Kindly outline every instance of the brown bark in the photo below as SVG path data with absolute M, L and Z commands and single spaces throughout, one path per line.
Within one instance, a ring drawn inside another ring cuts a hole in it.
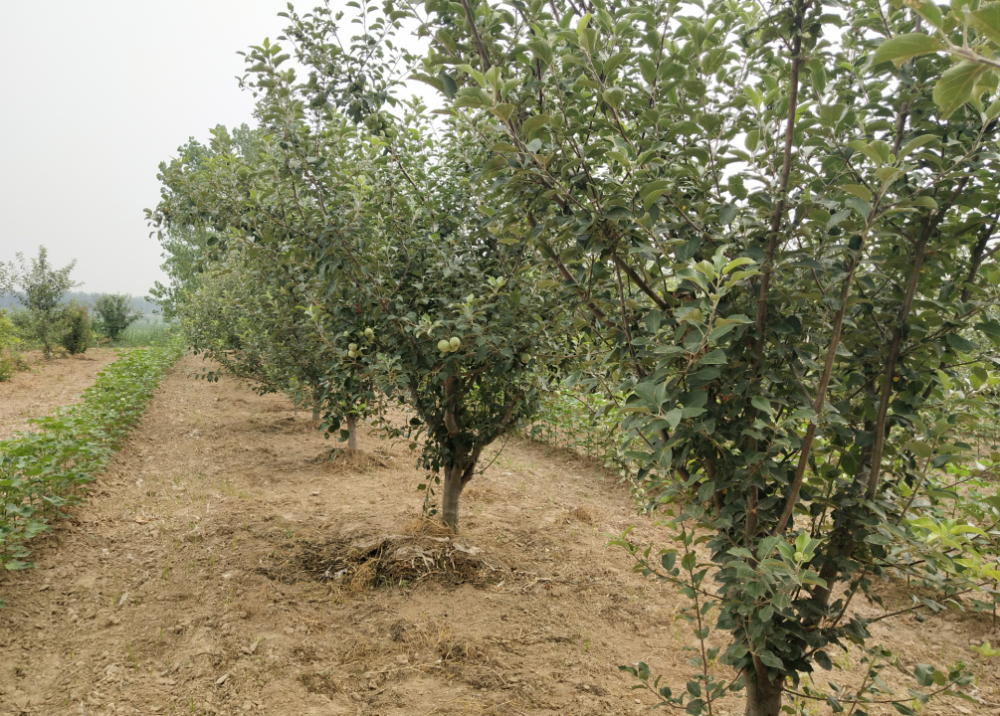
M 350 414 L 346 417 L 346 421 L 348 433 L 348 448 L 353 451 L 357 449 L 356 436 L 356 416 Z
M 822 375 L 812 407 L 818 419 L 822 411 L 832 375 L 837 350 L 841 341 L 843 326 L 851 287 L 857 266 L 860 262 L 865 243 L 864 239 L 851 264 L 851 268 L 842 286 L 840 297 L 840 306 L 835 316 L 827 355 Z M 810 420 L 803 442 L 796 471 L 785 507 L 775 529 L 775 534 L 781 534 L 790 520 L 799 496 L 817 427 L 814 422 Z
M 459 511 L 459 499 L 464 486 L 461 477 L 461 470 L 455 466 L 446 466 L 445 470 L 442 501 L 442 513 L 443 521 L 456 532 L 458 531 Z
M 890 347 L 889 355 L 885 368 L 878 415 L 875 428 L 875 442 L 872 448 L 871 469 L 868 485 L 867 495 L 870 500 L 876 495 L 881 474 L 882 455 L 887 434 L 886 426 L 888 407 L 892 392 L 893 379 L 900 354 L 904 328 L 911 309 L 930 237 L 932 236 L 950 208 L 964 189 L 968 181 L 966 176 L 958 184 L 947 203 L 933 216 L 927 218 L 922 231 L 916 242 L 912 266 Z
M 779 716 L 782 702 L 783 678 L 779 677 L 773 681 L 769 680 L 767 674 L 767 667 L 754 655 L 754 674 L 752 678 L 748 678 L 746 684 L 746 699 L 745 716 Z
M 792 153 L 802 57 L 801 48 L 801 29 L 805 12 L 805 3 L 797 3 L 795 22 L 797 31 L 792 41 L 792 58 L 789 89 L 788 112 L 786 119 L 782 168 L 778 189 L 778 200 L 775 205 L 769 228 L 769 238 L 761 274 L 761 281 L 755 319 L 755 328 L 758 334 L 756 347 L 758 366 L 758 371 L 762 364 L 767 318 L 767 306 L 771 275 L 786 206 L 786 198 L 790 177 Z
M 483 65 L 484 72 L 489 70 L 492 66 L 484 44 L 477 27 L 475 18 L 475 14 L 468 0 L 460 0 L 466 16 L 477 52 Z
M 620 267 L 626 274 L 657 306 L 660 310 L 665 310 L 669 307 L 666 301 L 656 293 L 654 289 L 625 261 L 616 255 L 613 259 L 616 265 Z
M 477 447 L 471 454 L 454 464 L 445 466 L 442 500 L 442 519 L 454 532 L 458 533 L 459 517 L 459 502 L 461 493 L 464 488 L 473 477 L 476 465 L 481 452 L 481 447 Z

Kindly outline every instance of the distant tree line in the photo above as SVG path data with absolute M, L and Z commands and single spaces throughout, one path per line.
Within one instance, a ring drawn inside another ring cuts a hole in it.
M 90 307 L 95 306 L 98 298 L 106 294 L 99 292 L 69 291 L 64 294 L 61 300 L 62 305 L 74 302 L 79 305 Z M 143 297 L 130 297 L 128 305 L 130 309 L 140 312 L 144 315 L 149 315 L 158 310 L 157 305 Z M 4 295 L 0 295 L 0 309 L 18 308 L 21 304 L 15 291 Z

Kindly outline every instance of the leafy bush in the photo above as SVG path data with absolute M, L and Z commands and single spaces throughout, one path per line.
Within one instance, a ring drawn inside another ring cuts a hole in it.
M 132 297 L 125 294 L 104 294 L 95 299 L 94 308 L 99 318 L 99 331 L 113 341 L 117 340 L 120 334 L 132 324 L 143 316 L 143 312 L 131 307 Z
M 48 529 L 49 519 L 60 515 L 61 509 L 78 502 L 85 486 L 106 466 L 113 453 L 142 414 L 163 375 L 179 356 L 180 350 L 175 346 L 129 351 L 99 374 L 93 386 L 86 390 L 81 403 L 54 411 L 51 415 L 31 421 L 37 431 L 21 434 L 0 443 L 0 563 L 9 571 L 33 566 L 25 560 L 30 554 L 24 544 L 26 540 Z
M 15 326 L 4 310 L 0 310 L 0 382 L 7 381 L 19 370 L 24 368 L 25 364 L 17 350 L 22 345 Z
M 59 343 L 72 355 L 81 354 L 94 344 L 93 324 L 86 307 L 80 306 L 74 304 L 67 307 L 64 312 L 61 320 L 64 330 L 59 337 Z
M 13 282 L 20 291 L 18 298 L 25 307 L 22 324 L 25 331 L 40 344 L 48 358 L 52 358 L 54 345 L 62 334 L 64 313 L 62 302 L 65 293 L 78 284 L 72 281 L 69 276 L 75 265 L 75 261 L 60 269 L 54 268 L 49 261 L 46 247 L 40 246 L 37 258 L 26 262 L 22 254 L 17 254 L 19 267 L 13 274 Z

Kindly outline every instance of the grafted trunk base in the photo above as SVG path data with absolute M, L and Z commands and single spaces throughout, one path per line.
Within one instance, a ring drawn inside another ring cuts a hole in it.
M 775 681 L 768 681 L 766 677 L 766 667 L 762 669 L 765 675 L 754 681 L 747 679 L 746 686 L 746 701 L 745 716 L 779 716 L 782 704 L 783 679 L 779 678 Z
M 348 448 L 353 451 L 357 449 L 356 432 L 356 416 L 352 415 L 348 415 L 346 419 L 348 434 Z
M 442 515 L 444 523 L 457 533 L 459 517 L 459 500 L 463 487 L 463 470 L 455 466 L 446 466 L 445 470 L 442 499 Z

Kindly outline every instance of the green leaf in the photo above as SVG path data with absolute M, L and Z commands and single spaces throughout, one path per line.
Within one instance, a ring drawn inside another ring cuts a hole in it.
M 855 184 L 847 184 L 840 186 L 843 190 L 856 196 L 868 203 L 871 202 L 872 194 L 866 187 Z
M 602 97 L 607 104 L 615 109 L 619 109 L 624 102 L 626 95 L 624 90 L 617 87 L 613 87 L 603 92 Z
M 496 116 L 505 122 L 510 117 L 514 110 L 514 105 L 506 103 L 501 103 L 492 108 L 491 112 Z
M 904 173 L 901 169 L 894 167 L 881 167 L 875 171 L 876 176 L 885 184 L 887 184 L 893 181 Z
M 934 2 L 929 0 L 916 7 L 916 12 L 938 29 L 942 28 L 943 20 L 942 13 Z
M 762 650 L 758 655 L 761 661 L 766 665 L 776 669 L 784 669 L 784 665 L 779 657 L 769 650 Z
M 861 216 L 867 219 L 871 213 L 872 209 L 871 205 L 863 199 L 856 197 L 851 197 L 842 202 L 847 206 L 852 208 Z
M 759 559 L 764 559 L 770 556 L 779 543 L 783 542 L 783 538 L 779 536 L 771 536 L 761 540 L 758 550 Z
M 698 362 L 698 365 L 727 365 L 727 358 L 724 351 L 721 349 L 714 349 L 701 358 Z
M 933 134 L 925 134 L 914 138 L 905 144 L 900 152 L 899 159 L 902 159 L 917 149 L 924 146 L 933 141 L 938 140 L 938 136 Z
M 521 133 L 523 138 L 531 138 L 532 134 L 547 124 L 551 122 L 551 116 L 547 114 L 540 114 L 528 118 L 521 124 Z
M 759 143 L 760 134 L 759 130 L 750 130 L 746 135 L 744 146 L 751 152 L 755 151 Z
M 957 334 L 947 334 L 945 340 L 949 346 L 960 352 L 969 353 L 977 350 L 980 347 L 975 343 Z
M 891 61 L 898 66 L 907 60 L 919 56 L 944 50 L 945 46 L 940 40 L 922 33 L 910 33 L 898 35 L 882 43 L 873 55 L 872 62 L 873 66 L 886 62 Z
M 990 104 L 985 111 L 986 116 L 988 121 L 991 121 L 999 116 L 1000 116 L 1000 99 L 996 99 Z
M 469 75 L 482 87 L 486 87 L 487 83 L 485 78 L 482 73 L 475 69 L 471 66 L 466 64 L 455 65 L 455 69 L 464 72 Z
M 820 121 L 823 125 L 833 127 L 843 118 L 846 108 L 845 104 L 839 103 L 834 104 L 819 106 L 818 113 Z
M 627 50 L 613 55 L 606 60 L 603 67 L 603 72 L 605 77 L 609 77 L 620 64 L 629 57 L 631 53 Z
M 963 61 L 944 72 L 935 85 L 933 92 L 933 100 L 938 106 L 943 118 L 947 118 L 973 97 L 973 89 L 983 73 L 988 71 L 987 66 L 978 62 Z
M 650 206 L 652 206 L 670 185 L 670 182 L 666 180 L 657 180 L 646 184 L 640 189 L 639 194 L 642 199 L 644 209 L 648 211 Z
M 466 107 L 477 108 L 492 106 L 492 99 L 485 91 L 477 87 L 463 87 L 458 91 L 455 103 L 455 107 Z
M 822 651 L 817 651 L 813 656 L 814 661 L 822 668 L 828 671 L 832 669 L 832 663 L 828 655 Z
M 911 199 L 908 203 L 911 206 L 913 206 L 935 210 L 939 207 L 937 203 L 931 196 L 922 196 Z
M 827 228 L 832 228 L 836 226 L 851 215 L 851 209 L 846 209 L 837 212 L 831 216 L 827 224 Z
M 757 409 L 766 413 L 769 415 L 774 415 L 774 411 L 769 402 L 761 396 L 754 396 L 751 400 L 751 404 Z
M 914 676 L 920 686 L 927 687 L 933 685 L 935 668 L 932 666 L 925 664 L 918 664 L 914 670 Z
M 548 66 L 552 66 L 554 57 L 552 48 L 544 39 L 536 37 L 528 41 L 527 44 L 533 55 L 539 60 L 543 62 Z
M 995 2 L 983 6 L 977 11 L 967 13 L 966 17 L 969 25 L 975 29 L 983 36 L 995 43 L 1000 45 L 1000 2 Z
M 727 204 L 720 210 L 719 217 L 720 224 L 724 226 L 731 224 L 737 215 L 737 207 L 733 204 Z
M 915 455 L 920 458 L 928 458 L 933 454 L 933 450 L 931 446 L 924 442 L 916 440 L 910 440 L 905 444 L 905 448 Z

